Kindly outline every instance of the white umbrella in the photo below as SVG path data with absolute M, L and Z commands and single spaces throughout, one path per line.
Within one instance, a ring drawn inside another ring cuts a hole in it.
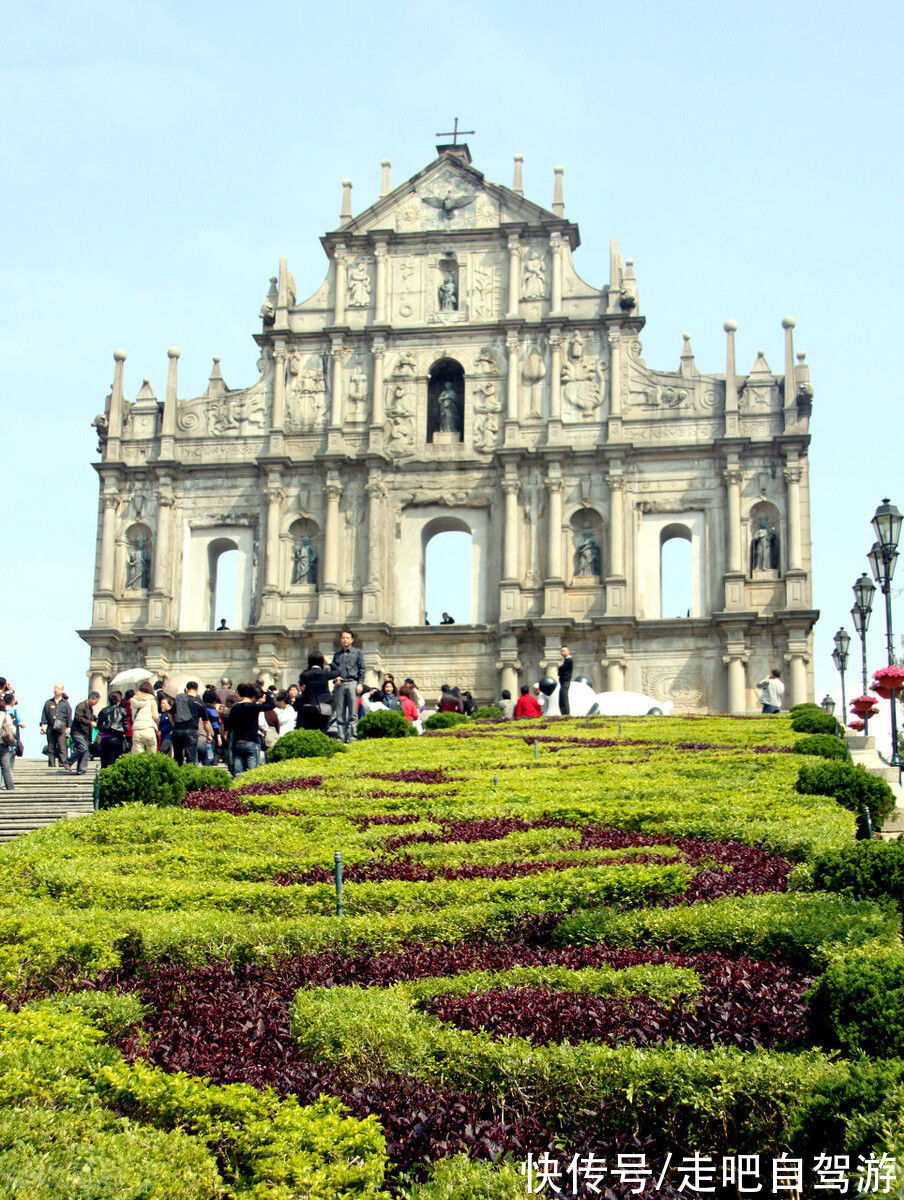
M 114 678 L 110 680 L 109 687 L 122 686 L 128 688 L 136 685 L 144 681 L 153 679 L 153 673 L 144 668 L 138 667 L 119 672 Z

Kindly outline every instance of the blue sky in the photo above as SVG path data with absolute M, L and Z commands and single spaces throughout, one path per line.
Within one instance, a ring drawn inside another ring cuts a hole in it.
M 226 4 L 109 2 L 7 6 L 0 21 L 2 72 L 0 295 L 8 572 L 0 672 L 14 677 L 31 722 L 57 676 L 75 693 L 83 691 L 88 651 L 72 631 L 90 622 L 97 494 L 92 421 L 110 385 L 114 347 L 126 348 L 126 393 L 134 397 L 145 375 L 163 395 L 168 345 L 180 346 L 180 396 L 200 394 L 216 353 L 231 387 L 254 381 L 258 309 L 282 253 L 305 296 L 319 285 L 326 263 L 317 237 L 337 224 L 343 176 L 353 178 L 355 212 L 377 197 L 383 156 L 399 183 L 434 157 L 435 132 L 461 116 L 478 169 L 509 184 L 513 152 L 523 152 L 525 194 L 549 204 L 555 163 L 564 164 L 566 214 L 581 225 L 578 270 L 596 285 L 607 279 L 610 236 L 636 261 L 647 363 L 677 367 L 682 331 L 689 331 L 700 370 L 723 370 L 725 317 L 738 320 L 738 369 L 748 369 L 761 347 L 774 370 L 783 370 L 781 317 L 796 316 L 796 349 L 806 351 L 815 389 L 811 447 L 815 572 L 817 692 L 833 684 L 831 634 L 849 620 L 850 586 L 866 564 L 872 512 L 886 494 L 904 508 L 897 357 L 902 263 L 901 71 L 902 14 L 897 4 L 783 3 L 471 3 Z M 872 659 L 878 665 L 883 621 L 876 615 Z

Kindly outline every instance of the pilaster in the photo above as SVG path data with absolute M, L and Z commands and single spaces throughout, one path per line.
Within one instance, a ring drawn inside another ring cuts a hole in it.
M 338 556 L 339 542 L 339 525 L 340 521 L 339 502 L 343 488 L 338 472 L 329 471 L 324 488 L 326 504 L 324 542 L 324 559 L 323 582 L 319 596 L 319 608 L 318 617 L 321 622 L 334 622 L 338 616 L 339 606 Z
M 607 442 L 616 443 L 622 441 L 623 429 L 621 395 L 621 334 L 619 329 L 611 327 L 608 334 L 609 350 L 609 415 L 607 427 Z
M 157 501 L 158 505 L 153 585 L 150 595 L 148 626 L 159 631 L 172 627 L 170 612 L 172 597 L 173 562 L 172 555 L 172 528 L 175 493 L 171 476 L 162 476 L 157 483 Z

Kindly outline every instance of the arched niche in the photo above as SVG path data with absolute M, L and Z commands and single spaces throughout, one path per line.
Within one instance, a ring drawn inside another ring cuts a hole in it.
M 777 574 L 780 569 L 780 517 L 775 505 L 767 501 L 761 501 L 753 506 L 748 517 L 748 570 L 750 575 L 761 574 Z
M 319 528 L 311 519 L 301 518 L 293 522 L 289 530 L 289 550 L 288 573 L 289 587 L 297 588 L 317 589 L 320 580 L 321 564 L 321 545 Z
M 187 532 L 182 563 L 182 601 L 180 613 L 180 629 L 187 631 L 208 631 L 216 628 L 220 617 L 225 616 L 230 628 L 245 629 L 251 620 L 255 555 L 253 528 L 249 525 L 225 526 L 190 526 Z M 216 611 L 216 605 L 223 607 L 222 585 L 228 578 L 230 601 L 221 613 Z
M 439 282 L 437 289 L 437 309 L 442 312 L 454 312 L 459 310 L 460 294 L 460 274 L 458 261 L 454 252 L 449 251 L 438 260 Z
M 146 592 L 150 589 L 152 537 L 151 532 L 147 525 L 136 521 L 125 532 L 125 563 L 124 592 Z
M 571 576 L 573 581 L 590 584 L 600 582 L 603 575 L 604 524 L 600 515 L 595 509 L 585 507 L 576 511 L 570 520 L 571 543 Z
M 448 611 L 457 624 L 471 624 L 474 601 L 470 585 L 472 572 L 474 541 L 472 526 L 459 516 L 436 517 L 424 526 L 421 534 L 423 591 L 425 613 L 429 612 L 431 624 L 440 624 L 443 611 Z
M 441 358 L 434 363 L 429 372 L 427 392 L 427 441 L 459 442 L 463 441 L 465 407 L 465 378 L 463 366 L 453 358 Z
M 694 611 L 693 550 L 693 536 L 690 528 L 683 523 L 674 522 L 664 526 L 660 531 L 660 618 L 667 619 L 692 615 Z
M 406 626 L 422 626 L 424 622 L 425 564 L 428 544 L 439 534 L 453 532 L 468 534 L 471 539 L 470 562 L 453 576 L 456 586 L 465 581 L 470 599 L 470 624 L 484 624 L 489 618 L 490 605 L 489 598 L 490 527 L 488 510 L 482 507 L 450 509 L 437 505 L 417 505 L 404 509 L 401 518 L 398 552 L 392 580 L 395 623 Z M 458 623 L 464 624 L 450 605 L 451 601 L 441 604 L 435 613 L 429 609 L 431 623 L 438 623 L 443 609 L 448 610 Z

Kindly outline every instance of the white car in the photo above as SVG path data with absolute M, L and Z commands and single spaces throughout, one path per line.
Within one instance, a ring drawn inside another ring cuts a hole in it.
M 670 715 L 674 707 L 673 702 L 658 700 L 638 692 L 618 691 L 595 693 L 587 683 L 573 681 L 569 688 L 569 707 L 571 716 L 600 715 L 621 716 Z M 559 684 L 548 696 L 541 696 L 541 701 L 544 705 L 544 715 L 560 715 L 559 700 Z

